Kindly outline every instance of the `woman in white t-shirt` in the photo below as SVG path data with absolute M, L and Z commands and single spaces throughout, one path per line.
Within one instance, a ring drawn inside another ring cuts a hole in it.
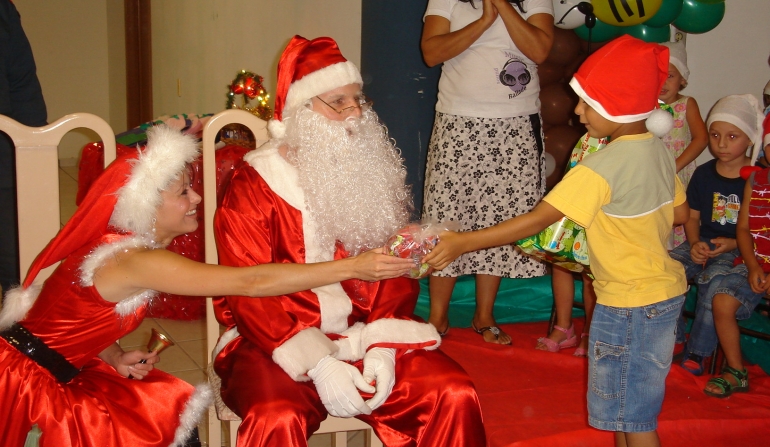
M 423 218 L 441 222 L 451 220 L 459 222 L 463 231 L 485 228 L 529 211 L 539 202 L 545 190 L 545 168 L 540 110 L 537 65 L 545 60 L 553 43 L 553 9 L 551 0 L 430 0 L 425 14 L 421 47 L 424 59 L 430 67 L 443 63 L 433 132 L 429 146 L 423 212 Z M 430 322 L 444 335 L 449 328 L 448 311 L 450 298 L 458 275 L 476 274 L 476 310 L 471 326 L 489 342 L 511 344 L 511 337 L 497 328 L 493 315 L 493 308 L 501 277 L 531 277 L 543 275 L 546 270 L 541 263 L 516 252 L 513 245 L 464 254 L 448 267 L 430 277 Z

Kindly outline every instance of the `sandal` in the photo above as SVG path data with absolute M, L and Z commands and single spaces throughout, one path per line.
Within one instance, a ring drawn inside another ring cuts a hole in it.
M 475 324 L 472 320 L 471 325 L 472 329 L 478 334 L 479 334 L 483 337 L 484 332 L 489 331 L 495 336 L 495 340 L 498 340 L 500 335 L 501 331 L 498 326 L 488 326 L 480 328 L 476 328 Z M 512 343 L 507 343 L 508 346 Z
M 709 380 L 706 385 L 714 385 L 722 390 L 722 393 L 716 393 L 707 389 L 704 389 L 704 393 L 710 396 L 718 398 L 724 398 L 728 397 L 735 392 L 748 392 L 749 388 L 748 379 L 748 371 L 744 368 L 742 372 L 726 365 L 722 371 L 722 375 L 726 373 L 732 375 L 738 383 L 734 385 L 730 382 L 722 377 L 716 377 Z
M 553 329 L 564 333 L 567 338 L 560 342 L 556 342 L 547 337 L 540 337 L 537 341 L 546 347 L 546 350 L 550 352 L 557 352 L 563 349 L 572 347 L 577 345 L 577 338 L 574 333 L 574 325 L 570 325 L 569 330 L 557 325 L 554 325 Z
M 573 354 L 574 356 L 579 357 L 587 357 L 587 350 L 586 348 L 578 347 Z M 588 338 L 589 334 L 584 332 L 582 333 L 581 334 L 581 342 L 583 338 Z
M 694 375 L 699 376 L 703 374 L 704 368 L 704 360 L 703 356 L 692 353 L 689 353 L 680 364 L 682 368 Z
M 444 337 L 449 334 L 448 333 L 450 329 L 450 325 L 448 322 L 446 328 L 442 331 L 441 331 L 437 329 L 437 331 L 440 337 Z

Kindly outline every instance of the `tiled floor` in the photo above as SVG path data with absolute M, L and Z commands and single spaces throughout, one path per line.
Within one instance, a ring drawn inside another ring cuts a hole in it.
M 124 349 L 142 347 L 146 346 L 152 327 L 167 335 L 174 341 L 175 345 L 169 348 L 161 354 L 162 361 L 157 364 L 158 369 L 168 372 L 192 384 L 196 384 L 206 381 L 205 367 L 207 362 L 205 331 L 205 324 L 204 320 L 194 321 L 180 321 L 164 319 L 146 319 L 137 330 L 120 340 L 120 344 Z M 77 190 L 77 167 L 62 166 L 60 170 L 60 185 L 61 217 L 62 226 L 76 210 L 75 201 Z M 332 447 L 331 435 L 313 435 L 309 443 L 310 447 Z M 349 447 L 362 447 L 364 443 L 363 433 L 359 431 L 349 432 L 348 443 Z M 200 426 L 202 440 L 207 440 L 206 431 L 206 423 Z M 226 445 L 224 439 L 222 445 Z

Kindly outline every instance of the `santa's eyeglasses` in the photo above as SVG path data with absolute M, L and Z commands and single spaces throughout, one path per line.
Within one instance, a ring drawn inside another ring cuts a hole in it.
M 371 108 L 374 101 L 365 96 L 354 98 L 355 104 L 345 107 L 346 99 L 343 97 L 336 100 L 329 104 L 318 96 L 316 98 L 338 114 L 342 115 L 347 114 L 358 108 L 363 112 Z

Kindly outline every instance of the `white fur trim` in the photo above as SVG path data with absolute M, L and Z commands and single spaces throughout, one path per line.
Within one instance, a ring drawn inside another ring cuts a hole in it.
M 313 327 L 309 327 L 299 332 L 273 351 L 272 357 L 275 363 L 279 365 L 294 381 L 308 381 L 309 379 L 306 375 L 307 371 L 315 367 L 321 359 L 329 355 L 333 355 L 337 352 L 338 348 L 332 341 L 317 328 Z
M 324 262 L 334 260 L 335 246 L 322 246 L 316 236 L 317 232 L 315 223 L 307 207 L 303 190 L 299 185 L 298 171 L 279 154 L 279 142 L 272 140 L 263 146 L 248 153 L 244 156 L 244 160 L 256 170 L 274 192 L 291 206 L 300 211 L 302 218 L 305 249 L 305 263 Z M 352 302 L 339 283 L 335 283 L 311 289 L 318 296 L 321 313 L 321 331 L 325 333 L 340 333 L 348 328 L 347 319 L 352 311 Z
M 148 142 L 146 151 L 140 151 L 137 159 L 134 163 L 129 180 L 117 193 L 118 199 L 109 224 L 136 234 L 149 234 L 152 230 L 157 208 L 161 203 L 160 192 L 168 187 L 184 168 L 186 164 L 195 160 L 199 154 L 198 145 L 193 137 L 163 125 L 152 127 L 147 132 Z
M 80 282 L 83 287 L 87 287 L 93 285 L 93 277 L 96 270 L 105 264 L 107 259 L 113 257 L 117 252 L 138 248 L 145 248 L 152 249 L 160 247 L 153 240 L 143 236 L 127 236 L 112 243 L 107 243 L 100 245 L 93 250 L 85 257 L 79 269 L 80 273 Z
M 0 311 L 0 331 L 10 328 L 15 323 L 23 319 L 32 307 L 42 288 L 42 282 L 36 282 L 25 289 L 20 286 L 10 289 L 5 295 L 5 300 Z
M 407 320 L 385 318 L 377 320 L 368 324 L 358 323 L 342 334 L 348 338 L 334 341 L 339 347 L 339 351 L 334 355 L 338 360 L 353 361 L 361 360 L 369 348 L 378 344 L 386 344 L 390 347 L 401 344 L 422 344 L 433 343 L 421 349 L 428 350 L 435 350 L 441 345 L 441 338 L 434 326 L 430 324 Z
M 577 79 L 573 77 L 569 84 L 573 89 L 577 95 L 581 98 L 591 107 L 604 118 L 617 123 L 630 123 L 643 120 L 650 116 L 653 109 L 647 112 L 637 114 L 613 116 L 596 100 L 588 95 L 584 90 Z
M 119 252 L 135 248 L 148 248 L 150 249 L 159 248 L 159 245 L 147 237 L 141 236 L 128 236 L 115 242 L 101 245 L 96 248 L 89 254 L 84 259 L 79 269 L 81 286 L 86 287 L 92 286 L 94 273 L 99 267 L 103 266 L 107 259 Z M 124 317 L 131 314 L 144 305 L 152 298 L 158 294 L 153 290 L 146 290 L 124 299 L 117 303 L 115 311 L 119 316 Z
M 346 337 L 334 341 L 339 349 L 335 356 L 338 360 L 351 361 L 362 359 L 365 352 L 361 347 L 361 340 L 363 331 L 366 326 L 363 322 L 358 322 L 339 335 Z
M 277 139 L 282 139 L 285 135 L 286 131 L 286 127 L 284 123 L 275 119 L 268 120 L 268 130 L 272 138 Z
M 349 61 L 333 64 L 313 72 L 292 83 L 288 90 L 282 115 L 287 116 L 293 110 L 309 99 L 343 86 L 356 83 L 363 86 L 361 74 L 357 67 Z
M 186 405 L 184 410 L 180 417 L 179 425 L 176 430 L 174 441 L 168 447 L 183 447 L 195 428 L 202 419 L 212 401 L 212 391 L 208 384 L 199 384 L 196 388 Z
M 670 113 L 661 109 L 655 109 L 646 120 L 645 123 L 647 130 L 660 139 L 673 129 L 674 119 Z
M 224 348 L 228 344 L 236 338 L 240 336 L 237 327 L 233 327 L 221 335 L 211 355 L 211 364 L 216 357 Z

